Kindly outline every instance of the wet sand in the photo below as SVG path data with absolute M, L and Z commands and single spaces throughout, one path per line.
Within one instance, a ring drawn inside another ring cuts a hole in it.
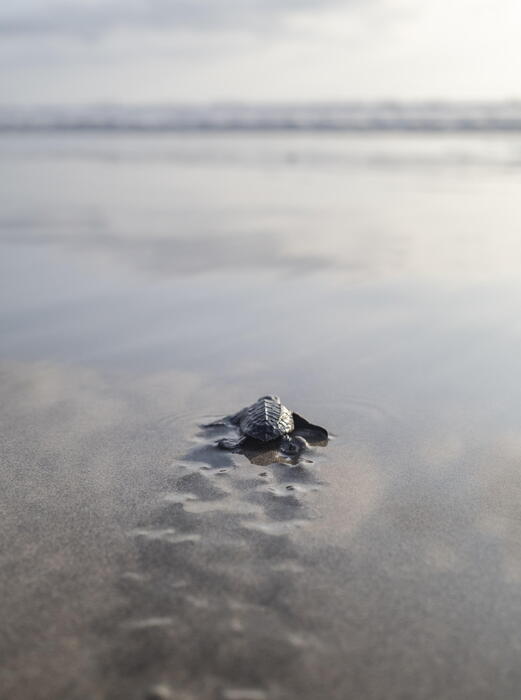
M 518 149 L 517 138 L 289 136 L 167 137 L 47 137 L 2 138 L 4 192 L 0 196 L 0 313 L 1 573 L 0 694 L 12 700 L 158 698 L 237 700 L 344 698 L 399 699 L 518 698 L 521 617 L 520 474 L 518 312 L 521 290 L 518 276 L 519 182 L 510 157 Z M 199 424 L 232 412 L 267 392 L 278 392 L 289 406 L 330 430 L 333 439 L 295 467 L 266 457 L 219 452 Z

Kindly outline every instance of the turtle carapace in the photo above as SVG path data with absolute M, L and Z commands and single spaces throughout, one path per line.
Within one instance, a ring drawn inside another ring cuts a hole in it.
M 212 424 L 208 427 L 223 425 L 235 426 L 239 432 L 239 437 L 236 441 L 225 438 L 218 441 L 217 445 L 223 449 L 236 450 L 248 441 L 255 441 L 260 444 L 280 440 L 280 449 L 287 454 L 293 455 L 301 453 L 307 446 L 307 441 L 324 443 L 328 438 L 327 430 L 319 426 L 310 423 L 295 412 L 284 406 L 278 396 L 268 395 L 259 398 L 256 402 L 238 412 Z

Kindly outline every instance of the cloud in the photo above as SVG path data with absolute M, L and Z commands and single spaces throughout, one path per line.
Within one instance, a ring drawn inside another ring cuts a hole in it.
M 0 103 L 94 102 L 98 101 L 147 102 L 219 100 L 323 100 L 400 98 L 503 99 L 519 96 L 517 76 L 521 69 L 518 33 L 521 20 L 521 3 L 511 0 L 504 2 L 500 13 L 492 0 L 437 0 L 221 0 L 1 0 L 0 7 Z
M 322 0 L 319 5 L 313 0 L 100 0 L 71 0 L 67 3 L 50 0 L 10 0 L 0 8 L 0 34 L 15 36 L 32 35 L 99 36 L 121 28 L 212 31 L 217 30 L 243 31 L 247 32 L 269 30 L 284 22 L 294 14 L 309 11 L 315 12 L 335 6 L 342 7 L 361 4 L 359 0 Z

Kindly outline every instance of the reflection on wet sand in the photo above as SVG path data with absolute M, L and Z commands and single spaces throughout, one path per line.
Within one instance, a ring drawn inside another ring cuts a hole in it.
M 114 586 L 123 572 L 133 570 L 134 555 L 126 533 L 141 509 L 147 508 L 147 496 L 171 464 L 171 445 L 156 443 L 147 432 L 145 415 L 153 421 L 166 410 L 151 377 L 134 383 L 131 390 L 126 381 L 114 381 L 92 369 L 46 362 L 30 363 L 3 361 L 0 366 L 3 402 L 0 408 L 0 436 L 2 451 L 0 500 L 3 519 L 0 537 L 0 597 L 2 601 L 2 618 L 0 686 L 2 696 L 16 698 L 107 697 L 107 688 L 100 676 L 98 656 L 103 654 L 103 644 L 92 626 L 97 618 L 113 619 L 119 596 Z M 193 377 L 176 373 L 162 376 L 161 386 L 170 394 L 173 385 L 182 403 L 193 389 Z M 152 394 L 154 409 L 148 401 Z
M 432 451 L 432 434 L 416 425 L 414 440 L 404 440 L 405 425 L 381 420 L 380 414 L 360 409 L 360 402 L 345 407 L 350 433 L 334 441 L 310 463 L 256 465 L 245 456 L 218 451 L 196 428 L 202 417 L 195 410 L 165 421 L 166 405 L 189 406 L 195 379 L 189 375 L 166 373 L 145 380 L 44 363 L 3 363 L 1 374 L 7 402 L 1 411 L 3 446 L 2 600 L 5 604 L 2 685 L 18 698 L 23 684 L 32 688 L 31 697 L 126 697 L 141 700 L 160 688 L 174 697 L 303 697 L 312 700 L 324 693 L 337 700 L 354 695 L 381 697 L 401 698 L 404 676 L 420 697 L 493 697 L 497 663 L 483 664 L 493 648 L 501 649 L 501 663 L 517 669 L 514 659 L 521 601 L 518 589 L 520 562 L 513 492 L 503 485 L 516 484 L 518 440 L 503 441 L 503 461 L 497 463 L 498 444 L 479 449 L 459 440 L 452 467 L 440 469 L 439 455 Z M 519 681 L 516 671 L 501 685 L 503 698 Z M 199 386 L 197 392 L 215 406 L 213 390 Z M 438 662 L 424 671 L 434 648 Z M 484 692 L 476 692 L 476 678 Z
M 139 698 L 162 679 L 179 688 L 199 688 L 203 698 L 219 688 L 225 696 L 243 687 L 262 694 L 285 679 L 308 634 L 296 616 L 290 625 L 287 620 L 292 580 L 306 564 L 289 535 L 312 517 L 308 502 L 319 483 L 310 470 L 278 464 L 263 472 L 242 457 L 203 447 L 199 436 L 188 453 L 172 463 L 176 433 L 170 420 L 165 422 L 161 396 L 175 396 L 180 405 L 187 406 L 181 390 L 191 391 L 192 379 L 178 374 L 143 381 L 104 376 L 88 369 L 45 364 L 3 363 L 2 379 L 9 412 L 0 415 L 9 440 L 5 453 L 7 462 L 2 557 L 2 590 L 10 612 L 4 616 L 7 646 L 3 649 L 14 681 L 32 682 L 22 669 L 29 667 L 39 675 L 42 695 L 35 689 L 33 697 L 59 696 L 68 683 L 80 693 L 113 697 L 126 688 L 127 696 Z M 20 623 L 20 605 L 31 618 L 33 632 L 47 647 L 32 654 Z M 31 588 L 12 589 L 12 575 L 34 581 L 40 593 L 32 599 Z M 76 607 L 61 609 L 72 585 Z M 87 644 L 90 668 L 80 668 Z M 49 615 L 54 619 L 52 628 L 45 629 Z M 149 503 L 155 489 L 157 506 Z M 84 652 L 77 656 L 79 640 Z M 18 692 L 7 680 L 5 687 Z
M 303 160 L 297 166 L 251 156 L 256 149 L 229 139 L 226 149 L 248 149 L 248 165 L 215 163 L 208 144 L 198 146 L 197 163 L 159 163 L 104 162 L 84 156 L 93 145 L 75 138 L 77 155 L 35 158 L 24 139 L 19 156 L 2 160 L 0 294 L 0 429 L 1 461 L 0 600 L 2 604 L 0 695 L 11 700 L 145 700 L 269 700 L 370 698 L 376 700 L 513 700 L 519 696 L 521 606 L 519 377 L 519 241 L 518 180 L 486 158 L 488 145 L 482 145 L 485 164 L 463 172 L 450 159 L 441 167 L 357 168 L 329 162 L 344 143 L 312 141 L 317 153 L 328 150 L 319 174 Z M 280 393 L 305 416 L 317 416 L 337 437 L 294 464 L 271 450 L 234 454 L 218 451 L 198 426 L 211 416 L 224 415 L 269 390 Z M 296 147 L 273 138 L 273 153 Z M 392 148 L 408 150 L 409 137 Z
M 71 262 L 88 256 L 93 264 L 106 264 L 112 274 L 122 269 L 134 275 L 146 273 L 150 280 L 227 272 L 233 275 L 243 269 L 304 275 L 314 271 L 331 271 L 350 281 L 380 280 L 384 277 L 442 279 L 458 285 L 462 279 L 493 280 L 499 275 L 515 279 L 519 245 L 520 212 L 510 204 L 517 199 L 517 172 L 513 167 L 516 143 L 504 137 L 479 139 L 449 136 L 364 139 L 346 135 L 341 138 L 323 138 L 303 135 L 286 138 L 257 138 L 245 135 L 200 140 L 177 135 L 154 139 L 113 138 L 101 135 L 84 140 L 49 137 L 28 143 L 25 138 L 1 138 L 5 187 L 0 196 L 0 243 L 17 248 L 47 248 L 63 252 Z M 117 159 L 96 156 L 100 149 L 118 153 Z M 501 243 L 492 233 L 501 230 Z M 144 157 L 133 161 L 138 152 Z
M 299 252 L 298 248 L 290 246 L 285 238 L 270 233 L 222 234 L 218 236 L 201 234 L 189 237 L 178 236 L 165 236 L 161 237 L 116 235 L 108 231 L 100 233 L 100 225 L 84 226 L 81 221 L 75 225 L 80 231 L 74 234 L 57 232 L 51 222 L 35 235 L 33 229 L 26 230 L 15 222 L 0 220 L 0 243 L 18 246 L 55 247 L 80 256 L 86 253 L 91 255 L 93 259 L 110 257 L 111 264 L 123 265 L 153 274 L 168 277 L 175 277 L 249 268 L 303 274 L 326 269 L 335 264 L 335 260 L 311 253 Z

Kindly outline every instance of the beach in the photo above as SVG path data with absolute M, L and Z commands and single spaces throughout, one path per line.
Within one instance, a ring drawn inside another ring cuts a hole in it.
M 521 604 L 520 342 L 520 139 L 517 133 L 206 131 L 185 133 L 100 130 L 0 133 L 0 383 L 1 501 L 0 562 L 0 695 L 11 700 L 168 700 L 347 700 L 513 699 L 519 697 Z M 331 434 L 327 446 L 314 446 L 298 464 L 216 450 L 213 442 L 220 434 L 200 427 L 271 393 Z

